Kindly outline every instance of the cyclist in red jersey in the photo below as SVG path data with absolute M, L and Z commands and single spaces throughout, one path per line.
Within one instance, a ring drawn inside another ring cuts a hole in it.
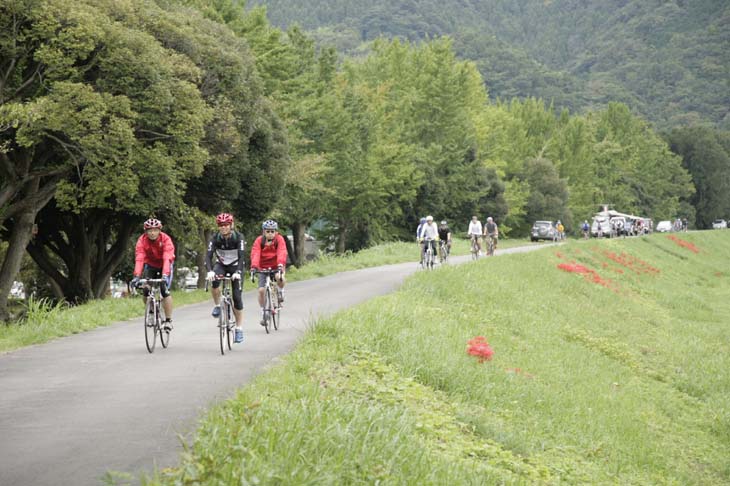
M 279 304 L 284 302 L 285 271 L 287 256 L 286 243 L 283 236 L 278 233 L 278 225 L 276 221 L 272 220 L 265 220 L 262 225 L 263 234 L 257 237 L 252 246 L 251 253 L 251 270 L 259 270 L 271 268 L 276 268 L 277 272 L 275 276 L 278 286 L 278 294 Z M 264 311 L 264 298 L 266 279 L 266 274 L 259 273 L 258 290 L 258 302 L 262 309 L 262 326 L 264 323 L 263 317 Z
M 163 307 L 166 319 L 162 327 L 169 332 L 172 328 L 172 297 L 169 290 L 171 282 L 175 256 L 175 248 L 170 236 L 161 231 L 162 224 L 158 219 L 150 218 L 144 222 L 144 233 L 138 238 L 135 249 L 135 260 L 134 277 L 131 283 L 134 288 L 140 278 L 161 278 L 165 280 L 160 286 Z M 144 287 L 143 292 L 145 299 L 150 290 Z

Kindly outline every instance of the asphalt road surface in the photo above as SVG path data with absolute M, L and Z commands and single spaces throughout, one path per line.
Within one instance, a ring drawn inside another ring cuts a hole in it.
M 181 437 L 190 438 L 198 419 L 208 406 L 231 396 L 235 390 L 292 349 L 308 327 L 318 318 L 397 289 L 405 277 L 418 270 L 414 262 L 339 273 L 328 277 L 288 284 L 280 329 L 267 335 L 256 319 L 259 309 L 253 292 L 244 293 L 245 323 L 245 341 L 224 356 L 220 354 L 216 320 L 211 317 L 211 301 L 175 309 L 174 328 L 168 350 L 161 348 L 159 341 L 153 355 L 146 351 L 141 317 L 65 338 L 0 355 L 0 486 L 99 485 L 108 471 L 131 473 L 135 479 L 154 468 L 177 465 L 181 446 Z M 498 250 L 497 255 L 542 248 L 546 245 Z M 470 257 L 454 257 L 452 263 L 467 262 Z

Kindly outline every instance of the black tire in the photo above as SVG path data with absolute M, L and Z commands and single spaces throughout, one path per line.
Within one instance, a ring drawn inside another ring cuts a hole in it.
M 163 327 L 164 323 L 161 322 L 161 317 L 159 305 L 157 307 L 157 327 L 160 337 L 160 341 L 163 347 L 163 348 L 167 348 L 169 343 L 170 336 L 170 332 L 164 330 Z
M 278 330 L 279 328 L 280 321 L 281 317 L 280 312 L 281 314 L 281 307 L 277 305 L 275 308 L 271 318 L 274 330 Z M 277 296 L 277 301 L 278 299 L 278 294 Z
M 263 315 L 264 323 L 264 327 L 267 334 L 269 334 L 271 325 L 272 317 L 272 311 L 271 313 L 272 305 L 272 300 L 271 294 L 270 287 L 267 287 L 265 291 L 264 316 Z
M 148 298 L 145 309 L 144 326 L 146 347 L 149 353 L 153 353 L 156 345 L 156 334 L 157 334 L 155 325 L 156 319 L 154 301 Z
M 227 325 L 227 344 L 228 350 L 232 350 L 232 347 L 235 335 L 235 317 L 233 313 L 233 308 L 229 300 L 226 305 Z
M 221 312 L 219 316 L 219 324 L 218 322 L 219 332 L 220 350 L 222 355 L 225 355 L 228 337 L 227 336 L 228 332 L 226 320 L 226 304 L 225 300 L 222 300 L 220 305 L 221 307 Z

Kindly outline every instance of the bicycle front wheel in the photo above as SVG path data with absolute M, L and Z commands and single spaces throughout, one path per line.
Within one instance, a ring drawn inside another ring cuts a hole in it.
M 228 350 L 231 350 L 234 339 L 235 327 L 235 318 L 233 314 L 233 307 L 230 301 L 228 301 L 226 306 L 227 310 L 226 314 L 227 316 L 227 344 Z
M 220 305 L 221 309 L 218 326 L 219 328 L 219 332 L 220 350 L 222 355 L 225 355 L 228 337 L 227 338 L 228 331 L 227 324 L 227 320 L 226 316 L 228 311 L 227 308 L 227 304 L 225 300 L 222 300 Z
M 149 353 L 153 353 L 156 345 L 156 329 L 155 325 L 156 321 L 154 301 L 152 299 L 148 299 L 146 304 L 144 322 L 145 340 L 147 349 Z
M 163 329 L 162 323 L 161 312 L 160 314 L 159 303 L 156 307 L 157 311 L 156 313 L 157 317 L 156 322 L 156 327 L 159 333 L 160 337 L 160 341 L 163 347 L 163 348 L 167 348 L 169 343 L 170 336 L 170 332 Z
M 272 301 L 272 297 L 270 287 L 267 287 L 265 291 L 264 313 L 263 317 L 264 327 L 267 334 L 271 333 L 270 332 L 270 328 L 272 321 L 272 307 L 273 309 Z
M 278 303 L 278 293 L 275 289 L 272 293 L 275 295 L 276 305 L 272 305 L 271 320 L 274 330 L 278 330 L 280 322 L 281 316 L 281 307 Z

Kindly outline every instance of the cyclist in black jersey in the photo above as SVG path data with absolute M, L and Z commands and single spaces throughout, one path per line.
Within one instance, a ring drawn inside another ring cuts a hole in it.
M 441 253 L 440 258 L 441 256 L 442 261 L 447 257 L 450 252 L 452 241 L 451 236 L 451 231 L 446 220 L 441 220 L 438 230 L 439 239 L 443 246 L 445 250 L 445 255 L 440 244 L 439 250 Z
M 233 230 L 233 216 L 228 213 L 221 213 L 216 218 L 219 231 L 215 233 L 209 242 L 206 255 L 207 279 L 213 283 L 211 292 L 215 305 L 212 312 L 213 317 L 220 316 L 221 281 L 214 277 L 230 274 L 232 283 L 233 305 L 236 323 L 235 336 L 235 342 L 239 343 L 243 341 L 242 323 L 243 319 L 243 302 L 241 292 L 241 277 L 245 268 L 244 256 L 245 242 L 243 234 Z

